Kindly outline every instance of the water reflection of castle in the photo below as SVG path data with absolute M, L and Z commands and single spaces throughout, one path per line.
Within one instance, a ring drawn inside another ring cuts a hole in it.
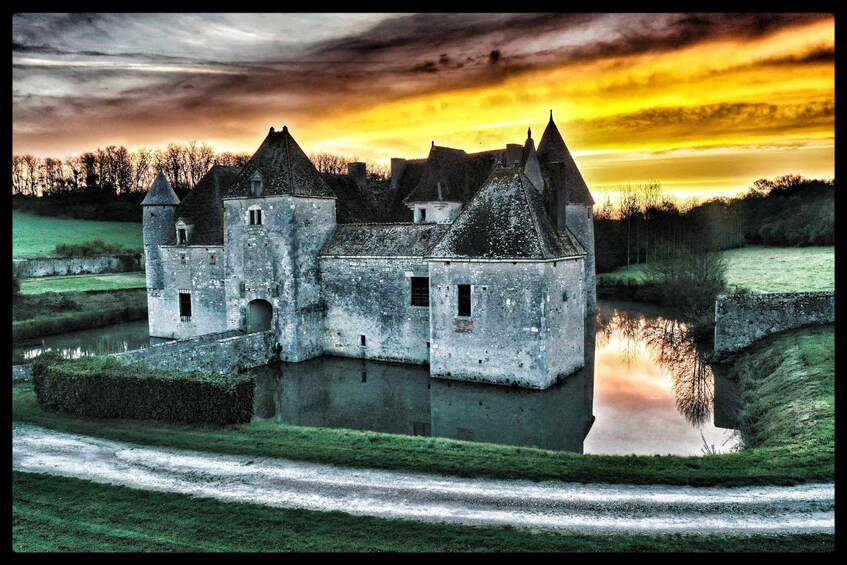
M 584 328 L 584 368 L 545 390 L 460 382 L 430 378 L 426 367 L 337 357 L 326 357 L 254 370 L 256 381 L 255 416 L 291 425 L 345 428 L 536 447 L 581 453 L 597 413 L 607 420 L 611 417 L 600 393 L 600 405 L 595 406 L 595 345 L 602 351 L 610 336 L 620 341 L 624 357 L 631 343 L 647 344 L 656 363 L 671 373 L 673 388 L 669 410 L 683 415 L 682 428 L 668 428 L 665 432 L 678 435 L 686 427 L 696 440 L 687 453 L 700 454 L 700 436 L 694 432 L 713 417 L 716 428 L 736 428 L 737 393 L 734 383 L 704 362 L 704 358 L 685 333 L 684 324 L 662 316 L 665 312 L 645 313 L 603 305 L 597 317 L 589 317 Z M 636 420 L 652 417 L 646 412 L 630 420 L 632 413 L 617 412 L 624 421 L 613 423 L 652 446 L 649 452 L 666 453 L 662 439 L 650 435 L 666 421 L 661 419 L 642 429 Z M 593 436 L 603 436 L 611 422 L 603 421 Z M 598 438 L 589 443 L 591 452 L 597 452 Z M 627 449 L 643 450 L 644 446 L 627 444 Z M 603 365 L 603 375 L 616 368 Z
M 255 411 L 257 418 L 271 418 L 280 423 L 305 426 L 335 427 L 536 447 L 582 453 L 583 442 L 593 423 L 594 317 L 589 315 L 585 329 L 585 359 L 584 368 L 544 390 L 460 382 L 430 378 L 427 367 L 336 357 L 326 357 L 255 370 L 256 383 Z

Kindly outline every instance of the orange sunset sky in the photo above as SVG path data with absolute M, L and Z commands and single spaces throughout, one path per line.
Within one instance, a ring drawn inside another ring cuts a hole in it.
M 734 195 L 759 178 L 791 173 L 820 178 L 834 176 L 834 15 L 822 14 L 497 14 L 20 14 L 13 17 L 13 153 L 61 157 L 110 145 L 159 147 L 173 141 L 204 140 L 219 150 L 254 152 L 270 128 L 286 125 L 306 152 L 331 152 L 386 163 L 390 157 L 425 157 L 431 142 L 472 152 L 523 142 L 528 126 L 539 140 L 550 109 L 588 184 L 596 192 L 623 184 L 658 180 L 669 193 L 684 196 Z

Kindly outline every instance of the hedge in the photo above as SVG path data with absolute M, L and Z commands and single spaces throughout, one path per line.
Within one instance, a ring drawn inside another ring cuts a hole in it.
M 244 374 L 217 375 L 194 372 L 157 370 L 135 365 L 127 365 L 111 357 L 85 357 L 73 360 L 64 360 L 53 354 L 42 354 L 33 363 L 33 384 L 38 403 L 44 408 L 86 417 L 107 418 L 126 418 L 188 423 L 207 423 L 221 425 L 249 422 L 252 418 L 254 386 L 251 376 Z

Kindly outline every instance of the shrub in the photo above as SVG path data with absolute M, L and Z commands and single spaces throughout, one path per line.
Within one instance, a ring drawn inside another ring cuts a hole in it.
M 122 254 L 133 253 L 131 250 L 119 244 L 106 244 L 100 239 L 86 242 L 73 244 L 57 244 L 55 248 L 56 255 L 64 257 L 85 257 Z
M 44 408 L 86 417 L 145 419 L 189 423 L 208 423 L 222 425 L 250 422 L 253 409 L 253 380 L 249 375 L 214 375 L 200 373 L 149 369 L 142 366 L 124 364 L 115 358 L 105 357 L 85 357 L 74 360 L 62 360 L 50 354 L 35 359 L 33 370 L 33 384 L 38 402 Z

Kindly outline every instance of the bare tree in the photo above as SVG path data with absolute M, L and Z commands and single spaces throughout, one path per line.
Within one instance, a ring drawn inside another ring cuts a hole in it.
M 147 190 L 152 182 L 156 171 L 153 168 L 153 152 L 147 148 L 141 148 L 132 153 L 133 171 L 132 190 L 139 191 Z
M 619 201 L 619 219 L 627 221 L 627 266 L 631 265 L 631 254 L 632 226 L 634 219 L 639 212 L 638 200 L 636 191 L 630 183 L 619 187 L 620 200 Z
M 350 159 L 343 156 L 327 153 L 318 153 L 316 154 L 311 154 L 309 158 L 318 170 L 323 173 L 343 174 L 347 173 L 347 163 L 357 161 L 357 156 Z

